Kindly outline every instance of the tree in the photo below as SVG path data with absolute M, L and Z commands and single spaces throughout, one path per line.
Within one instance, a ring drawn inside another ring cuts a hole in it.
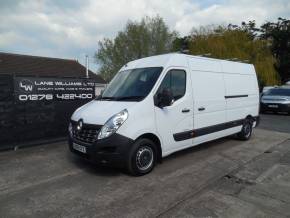
M 110 39 L 106 38 L 98 43 L 99 48 L 95 55 L 97 61 L 100 65 L 100 69 L 99 71 L 105 80 L 110 81 L 117 71 L 126 63 L 133 60 L 149 56 L 165 53 L 172 51 L 173 47 L 173 42 L 177 36 L 177 32 L 173 31 L 170 31 L 168 27 L 163 20 L 163 19 L 158 16 L 153 18 L 146 17 L 141 20 L 141 22 L 135 22 L 129 21 L 123 31 L 120 31 L 114 39 Z
M 249 21 L 248 23 L 243 21 L 241 24 L 241 26 L 230 24 L 228 25 L 228 29 L 231 30 L 236 30 L 243 31 L 248 34 L 249 37 L 253 40 L 259 38 L 258 35 L 260 31 L 260 29 L 256 27 L 256 25 L 255 20 L 251 20 L 253 21 Z
M 237 28 L 232 26 L 227 28 L 223 26 L 206 26 L 199 29 L 192 29 L 191 39 L 189 43 L 189 50 L 190 54 L 197 55 L 207 54 L 210 53 L 211 57 L 223 59 L 235 59 L 248 62 L 254 64 L 258 75 L 258 78 L 261 84 L 270 85 L 279 84 L 279 78 L 276 72 L 274 67 L 275 59 L 271 53 L 271 51 L 266 40 L 259 39 L 255 39 L 256 35 L 252 32 L 247 30 L 245 26 L 241 28 Z M 251 28 L 256 28 L 253 24 Z
M 277 61 L 275 64 L 275 68 L 276 68 L 280 76 L 283 83 L 289 80 L 290 80 L 290 20 L 285 19 L 281 18 L 278 18 L 278 21 L 274 23 L 272 22 L 268 22 L 262 25 L 260 29 L 261 33 L 262 31 L 261 38 L 262 38 L 269 41 L 272 52 Z
M 257 39 L 266 40 L 268 46 L 271 50 L 273 55 L 277 61 L 274 64 L 274 66 L 277 71 L 278 72 L 282 82 L 283 83 L 290 80 L 290 20 L 282 18 L 278 18 L 278 22 L 267 22 L 263 24 L 260 28 L 256 28 L 255 21 L 243 22 L 242 23 L 241 27 L 236 25 L 232 25 L 235 29 L 243 30 L 253 36 L 253 39 Z

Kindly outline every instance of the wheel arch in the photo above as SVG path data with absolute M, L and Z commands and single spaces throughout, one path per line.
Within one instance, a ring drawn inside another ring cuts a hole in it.
M 245 119 L 245 120 L 249 120 L 253 123 L 255 120 L 255 118 L 250 114 L 248 114 Z
M 157 152 L 157 160 L 160 164 L 162 161 L 162 151 L 161 142 L 159 138 L 155 134 L 151 133 L 145 133 L 141 135 L 137 138 L 135 139 L 137 140 L 141 138 L 145 138 L 150 140 L 154 142 L 156 146 Z

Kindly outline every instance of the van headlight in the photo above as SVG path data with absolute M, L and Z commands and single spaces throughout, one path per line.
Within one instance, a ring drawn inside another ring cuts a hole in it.
M 120 126 L 127 120 L 128 116 L 128 111 L 125 109 L 111 117 L 103 126 L 100 131 L 98 135 L 98 139 L 103 139 L 108 137 L 117 131 Z

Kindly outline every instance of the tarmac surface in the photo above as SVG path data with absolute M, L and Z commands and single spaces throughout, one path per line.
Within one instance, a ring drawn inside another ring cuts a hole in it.
M 157 166 L 153 172 L 143 177 L 132 177 L 116 169 L 97 167 L 81 160 L 69 152 L 66 142 L 49 144 L 12 151 L 0 152 L 0 217 L 116 217 L 290 217 L 290 115 L 262 115 L 260 128 L 255 129 L 250 141 L 239 141 L 229 137 L 221 139 L 179 152 L 164 159 L 163 163 Z

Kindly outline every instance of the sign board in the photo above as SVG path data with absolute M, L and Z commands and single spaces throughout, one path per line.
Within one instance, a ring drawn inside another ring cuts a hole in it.
M 44 100 L 49 101 L 53 101 L 62 100 L 60 101 L 69 100 L 89 100 L 95 98 L 95 83 L 89 80 L 84 79 L 68 78 L 60 78 L 38 77 L 14 77 L 14 91 L 16 100 L 21 102 L 30 101 L 40 101 Z

